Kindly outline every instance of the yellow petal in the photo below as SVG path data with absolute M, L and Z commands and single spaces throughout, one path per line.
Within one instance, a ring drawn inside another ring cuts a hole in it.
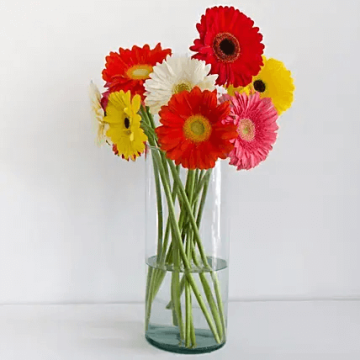
M 141 99 L 140 94 L 139 96 L 138 94 L 134 96 L 132 101 L 132 105 L 133 109 L 136 113 L 139 111 L 141 104 Z

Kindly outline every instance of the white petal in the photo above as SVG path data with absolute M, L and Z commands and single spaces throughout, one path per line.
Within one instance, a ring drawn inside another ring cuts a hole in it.
M 215 82 L 218 75 L 208 75 L 210 71 L 211 67 L 202 61 L 185 56 L 180 57 L 176 56 L 168 56 L 164 62 L 156 65 L 153 69 L 153 72 L 145 83 L 146 96 L 145 103 L 149 106 L 152 113 L 155 114 L 160 110 L 161 106 L 166 105 L 173 94 L 172 92 L 175 85 L 183 83 L 191 84 L 191 86 L 198 86 L 203 90 L 213 90 L 215 87 Z

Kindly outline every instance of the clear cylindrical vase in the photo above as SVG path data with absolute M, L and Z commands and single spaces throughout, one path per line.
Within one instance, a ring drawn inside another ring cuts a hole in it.
M 220 162 L 211 170 L 189 170 L 176 165 L 173 161 L 167 159 L 163 152 L 155 148 L 149 148 L 146 160 L 146 258 L 147 269 L 145 325 L 146 337 L 149 343 L 161 349 L 177 353 L 206 353 L 221 348 L 226 342 L 228 296 L 228 268 L 229 242 L 225 194 Z

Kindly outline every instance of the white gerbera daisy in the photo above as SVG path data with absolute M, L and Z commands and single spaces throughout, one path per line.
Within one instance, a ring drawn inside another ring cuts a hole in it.
M 99 146 L 103 145 L 105 143 L 106 139 L 105 133 L 107 128 L 107 124 L 104 120 L 104 111 L 101 104 L 101 94 L 97 86 L 91 81 L 89 89 L 89 94 L 91 102 L 91 109 L 94 117 L 96 129 L 97 133 L 96 142 Z
M 153 67 L 153 71 L 150 75 L 150 78 L 144 83 L 145 91 L 145 104 L 150 107 L 151 114 L 157 114 L 162 106 L 168 103 L 173 94 L 175 94 L 185 90 L 189 91 L 197 85 L 202 90 L 209 90 L 211 91 L 215 89 L 215 82 L 217 78 L 217 75 L 209 75 L 211 66 L 202 61 L 188 57 L 181 57 L 169 56 L 161 63 Z

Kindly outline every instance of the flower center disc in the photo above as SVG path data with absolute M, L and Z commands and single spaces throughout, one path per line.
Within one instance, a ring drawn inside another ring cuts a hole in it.
M 185 121 L 183 129 L 186 138 L 191 140 L 195 142 L 201 142 L 206 140 L 210 137 L 211 131 L 211 125 L 208 119 L 204 117 L 201 115 L 195 115 L 190 117 Z
M 194 121 L 191 125 L 191 131 L 198 136 L 202 136 L 205 131 L 205 127 L 202 122 L 198 121 Z
M 130 119 L 126 117 L 124 119 L 124 126 L 125 134 L 129 136 L 130 136 L 130 140 L 133 141 L 133 136 L 132 132 L 130 128 Z
M 240 54 L 240 47 L 238 39 L 233 35 L 229 33 L 220 33 L 216 35 L 213 44 L 213 49 L 217 57 L 220 61 L 227 62 L 233 62 L 239 58 Z
M 132 67 L 127 70 L 127 74 L 130 78 L 134 79 L 143 80 L 147 79 L 149 76 L 149 75 L 153 70 L 152 66 L 145 64 L 143 65 L 136 65 Z
M 253 86 L 256 91 L 260 93 L 261 93 L 265 92 L 266 88 L 266 87 L 265 83 L 261 80 L 256 80 L 255 82 L 254 80 Z
M 192 88 L 190 84 L 185 82 L 177 84 L 176 84 L 173 89 L 173 93 L 175 94 L 179 93 L 183 91 L 188 91 L 190 92 Z
M 238 132 L 241 138 L 242 139 L 249 142 L 253 141 L 255 137 L 255 124 L 249 119 L 241 119 L 238 126 Z

